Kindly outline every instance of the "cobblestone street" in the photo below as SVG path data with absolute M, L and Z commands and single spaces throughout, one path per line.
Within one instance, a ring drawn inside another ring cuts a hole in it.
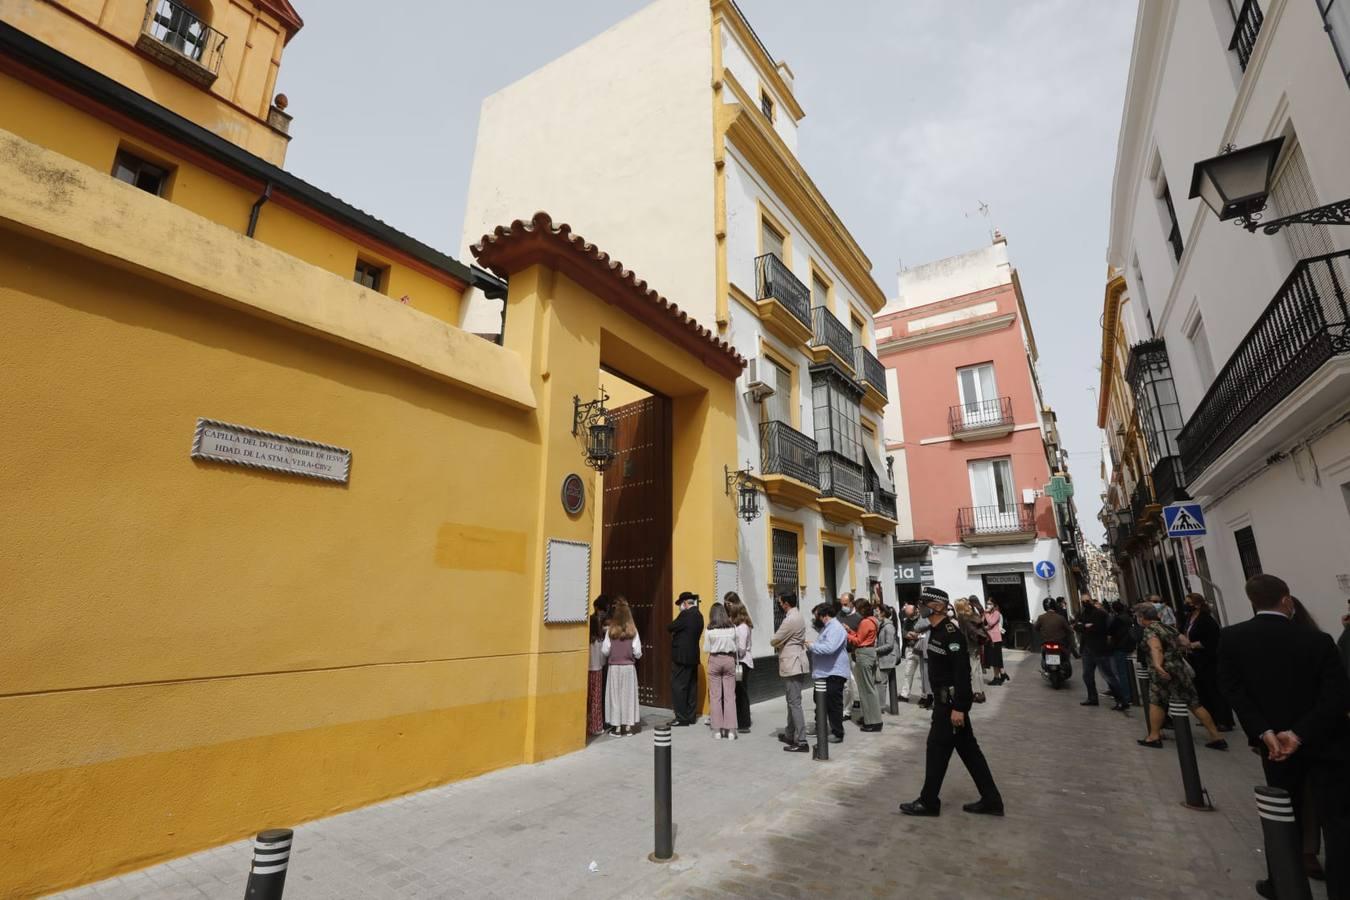
M 895 807 L 919 791 L 927 715 L 908 705 L 875 736 L 850 730 L 827 764 L 780 752 L 774 733 L 782 717 L 782 701 L 756 705 L 754 732 L 731 744 L 710 740 L 704 727 L 674 730 L 674 790 L 677 860 L 665 866 L 646 861 L 652 846 L 651 730 L 629 739 L 606 738 L 569 757 L 499 772 L 298 827 L 286 891 L 287 900 L 347 897 L 799 897 L 816 896 L 1037 897 L 1247 897 L 1262 871 L 1261 837 L 1250 788 L 1261 777 L 1258 762 L 1236 741 L 1228 754 L 1198 748 L 1201 776 L 1217 810 L 1206 813 L 1184 809 L 1176 753 L 1139 749 L 1140 715 L 1081 708 L 1082 684 L 1054 693 L 1038 677 L 1035 658 L 1010 659 L 1014 681 L 989 691 L 990 702 L 974 708 L 973 721 L 1008 806 L 1006 818 L 973 817 L 959 811 L 976 793 L 957 759 L 952 760 L 940 819 L 906 819 Z M 251 853 L 249 842 L 239 842 L 61 895 L 70 898 L 237 898 L 243 891 Z

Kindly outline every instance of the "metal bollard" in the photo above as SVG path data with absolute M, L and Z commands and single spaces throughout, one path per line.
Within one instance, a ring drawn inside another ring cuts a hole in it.
M 1145 737 L 1150 733 L 1149 710 L 1149 669 L 1144 665 L 1136 662 L 1135 671 L 1140 705 L 1144 715 Z
M 829 728 L 826 705 L 826 679 L 815 679 L 814 684 L 814 692 L 816 731 L 816 743 L 813 754 L 814 760 L 828 761 L 829 757 L 828 744 Z
M 898 697 L 898 684 L 896 670 L 895 668 L 887 669 L 889 697 L 889 714 L 894 715 L 898 715 L 899 710 Z
M 673 850 L 672 796 L 671 777 L 671 725 L 657 725 L 654 731 L 655 850 L 648 858 L 654 862 L 668 862 L 675 858 Z
M 1302 840 L 1301 831 L 1294 814 L 1292 799 L 1286 790 L 1262 785 L 1255 788 L 1256 802 L 1261 820 L 1269 875 L 1276 895 L 1281 900 L 1311 900 L 1312 894 L 1302 859 Z
M 1184 807 L 1202 811 L 1212 811 L 1213 807 L 1209 802 L 1202 787 L 1196 758 L 1190 723 L 1189 709 L 1183 704 L 1169 702 L 1169 711 L 1173 721 L 1175 738 L 1185 795 Z
M 284 888 L 293 836 L 292 829 L 270 829 L 258 833 L 255 838 L 253 859 L 246 887 L 245 900 L 281 900 Z

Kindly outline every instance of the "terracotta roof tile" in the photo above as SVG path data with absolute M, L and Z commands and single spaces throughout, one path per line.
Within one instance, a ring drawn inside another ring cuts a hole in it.
M 538 263 L 552 266 L 684 346 L 716 371 L 735 379 L 747 362 L 729 342 L 719 338 L 713 330 L 703 326 L 608 254 L 578 235 L 565 223 L 555 226 L 549 213 L 539 211 L 528 222 L 517 219 L 508 227 L 497 226 L 491 234 L 486 234 L 469 250 L 480 264 L 504 277 Z

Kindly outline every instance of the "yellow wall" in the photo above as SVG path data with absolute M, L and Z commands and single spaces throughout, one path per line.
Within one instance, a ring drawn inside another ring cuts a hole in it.
M 210 87 L 201 87 L 134 48 L 146 16 L 147 0 L 22 0 L 0 4 L 0 18 L 67 55 L 278 166 L 284 162 L 288 138 L 266 123 L 284 45 L 284 32 L 278 20 L 248 0 L 201 0 L 187 5 L 211 10 L 210 24 L 227 37 L 218 76 Z
M 82 112 L 16 78 L 0 73 L 0 127 L 107 174 L 111 172 L 119 146 L 174 170 L 164 201 L 183 207 L 241 234 L 246 231 L 251 208 L 262 189 L 252 190 L 206 170 L 139 137 L 133 137 L 106 122 Z M 410 306 L 452 324 L 459 323 L 462 291 L 378 252 L 371 244 L 361 244 L 273 201 L 262 206 L 254 238 L 346 279 L 352 279 L 358 254 L 369 261 L 388 266 L 388 279 L 381 292 L 396 302 L 406 295 Z
M 570 430 L 573 394 L 593 394 L 602 362 L 674 397 L 675 565 L 692 589 L 711 596 L 714 558 L 735 559 L 735 509 L 724 501 L 721 466 L 735 455 L 734 386 L 578 285 L 537 265 L 512 277 L 506 348 L 496 347 L 318 269 L 0 130 L 0 347 L 7 440 L 0 446 L 0 572 L 5 572 L 0 692 L 0 896 L 23 896 L 73 885 L 247 835 L 260 827 L 291 824 L 479 772 L 579 749 L 584 742 L 585 625 L 542 625 L 544 538 L 590 539 L 596 503 L 575 520 L 564 515 L 557 492 L 566 472 L 588 473 Z M 190 460 L 191 430 L 201 415 L 345 446 L 353 451 L 352 480 L 344 486 Z

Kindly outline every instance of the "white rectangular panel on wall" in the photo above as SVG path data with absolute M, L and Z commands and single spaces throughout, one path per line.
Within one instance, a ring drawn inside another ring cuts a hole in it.
M 715 586 L 716 596 L 713 602 L 720 602 L 727 592 L 734 591 L 740 594 L 739 573 L 739 567 L 736 561 L 715 561 Z
M 589 610 L 590 544 L 560 539 L 550 539 L 548 543 L 545 574 L 544 621 L 548 623 L 576 623 L 586 621 Z

